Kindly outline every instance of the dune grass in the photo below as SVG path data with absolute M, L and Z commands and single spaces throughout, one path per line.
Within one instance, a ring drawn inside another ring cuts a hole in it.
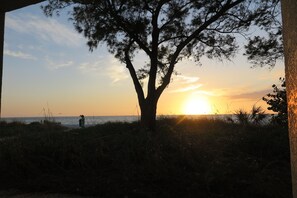
M 9 124 L 1 122 L 0 143 L 0 189 L 17 189 L 29 192 L 52 192 L 69 193 L 100 197 L 193 197 L 222 198 L 239 197 L 243 198 L 258 197 L 292 198 L 291 187 L 288 135 L 287 129 L 275 126 L 243 125 L 210 119 L 202 119 L 196 120 L 177 118 L 159 119 L 157 132 L 153 133 L 141 129 L 138 123 L 108 123 L 82 129 L 67 130 L 59 125 L 51 124 L 31 124 L 27 125 L 19 123 Z

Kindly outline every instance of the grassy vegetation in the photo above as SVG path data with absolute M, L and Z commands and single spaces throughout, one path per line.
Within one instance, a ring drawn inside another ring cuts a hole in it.
M 109 123 L 82 129 L 65 130 L 62 126 L 50 123 L 42 124 L 35 123 L 27 125 L 19 123 L 9 124 L 2 122 L 0 136 L 0 189 L 18 189 L 30 192 L 36 191 L 70 193 L 84 195 L 93 195 L 97 197 L 176 197 L 229 198 L 233 197 L 248 198 L 264 197 L 286 198 L 291 197 L 291 186 L 289 152 L 287 129 L 275 126 L 243 125 L 225 122 L 220 120 L 204 119 L 194 120 L 178 118 L 159 120 L 156 134 L 140 129 L 138 123 Z

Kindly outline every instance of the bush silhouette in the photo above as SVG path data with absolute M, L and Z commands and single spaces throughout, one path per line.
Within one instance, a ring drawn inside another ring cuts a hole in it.
M 266 95 L 268 96 L 261 98 L 269 105 L 268 110 L 273 110 L 271 111 L 278 113 L 275 115 L 273 115 L 272 119 L 272 123 L 281 125 L 282 126 L 286 126 L 289 124 L 288 123 L 287 102 L 285 78 L 281 78 L 280 76 L 279 80 L 281 83 L 281 88 L 274 84 L 272 85 L 273 91 L 273 93 L 270 93 Z

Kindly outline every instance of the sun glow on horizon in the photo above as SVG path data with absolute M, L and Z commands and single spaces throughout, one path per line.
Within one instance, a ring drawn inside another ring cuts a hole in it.
M 206 114 L 210 114 L 212 113 L 212 109 L 210 104 L 207 98 L 199 96 L 200 97 L 194 96 L 192 97 L 190 97 L 185 103 L 183 109 L 183 113 L 187 115 L 197 115 Z

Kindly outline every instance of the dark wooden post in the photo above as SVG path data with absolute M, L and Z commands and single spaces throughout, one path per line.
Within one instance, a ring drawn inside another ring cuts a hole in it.
M 286 81 L 286 85 L 288 105 L 289 132 L 290 143 L 291 157 L 291 165 L 292 183 L 293 197 L 297 198 L 297 0 L 282 0 L 281 3 L 282 8 L 283 28 L 283 32 L 285 55 L 285 65 Z
M 5 12 L 1 12 L 0 10 L 0 55 L 1 53 L 0 62 L 0 117 L 1 119 L 1 114 L 2 98 L 2 86 L 3 70 L 3 65 L 4 49 L 4 32 L 5 26 L 4 28 L 5 24 Z

